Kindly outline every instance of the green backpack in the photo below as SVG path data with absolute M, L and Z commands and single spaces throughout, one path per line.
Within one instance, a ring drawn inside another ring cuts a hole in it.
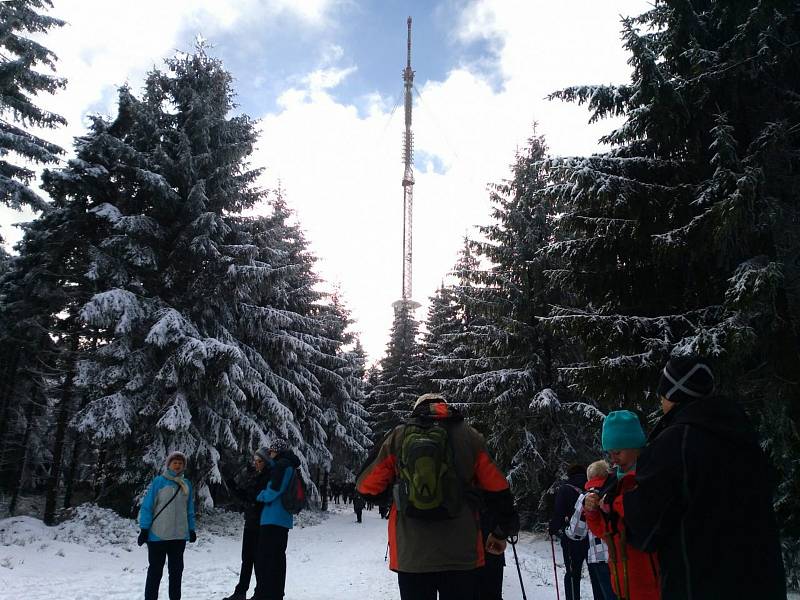
M 395 489 L 395 499 L 398 511 L 409 517 L 432 520 L 442 520 L 456 517 L 459 513 L 463 502 L 463 489 L 455 467 L 454 454 L 446 428 L 435 424 L 430 426 L 410 424 L 405 427 L 401 444 L 398 463 L 399 476 Z

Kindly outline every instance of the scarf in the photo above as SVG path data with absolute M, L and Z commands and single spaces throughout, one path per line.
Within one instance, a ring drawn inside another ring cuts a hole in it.
M 635 469 L 636 468 L 636 464 L 634 461 L 633 465 L 626 470 L 623 470 L 618 464 L 616 467 L 616 472 L 618 480 L 621 480 L 625 475 L 627 473 Z
M 188 496 L 188 485 L 182 473 L 179 475 L 175 475 L 174 472 L 168 469 L 164 475 L 165 478 L 175 483 L 180 487 L 184 494 Z

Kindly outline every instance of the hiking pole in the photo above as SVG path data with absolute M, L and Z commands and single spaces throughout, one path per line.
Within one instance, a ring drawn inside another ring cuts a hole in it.
M 385 554 L 384 561 L 385 563 L 387 560 L 387 559 L 389 551 L 389 544 L 387 541 L 387 546 Z
M 550 535 L 551 546 L 551 550 L 553 563 L 554 573 L 554 577 L 557 594 L 557 600 L 560 600 L 560 594 L 558 580 L 558 575 L 556 565 L 555 553 L 553 537 L 554 536 Z
M 516 544 L 518 540 L 518 536 L 513 536 L 508 538 L 509 543 L 511 543 L 519 579 L 522 593 L 523 600 L 527 600 L 526 594 L 521 573 L 520 566 L 516 550 Z

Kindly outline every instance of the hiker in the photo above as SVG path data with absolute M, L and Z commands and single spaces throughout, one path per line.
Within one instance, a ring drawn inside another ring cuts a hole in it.
M 638 457 L 645 442 L 645 435 L 637 415 L 627 410 L 610 412 L 604 419 L 601 439 L 603 449 L 609 453 L 615 469 L 607 479 L 602 489 L 588 493 L 583 501 L 587 525 L 594 535 L 606 542 L 609 552 L 609 566 L 613 589 L 619 600 L 660 600 L 658 562 L 655 554 L 641 551 L 630 545 L 627 539 L 623 498 L 635 485 L 635 471 Z
M 257 556 L 256 561 L 256 588 L 252 600 L 281 600 L 284 595 L 286 572 L 286 551 L 289 530 L 293 527 L 293 515 L 283 506 L 282 497 L 286 492 L 294 471 L 301 465 L 299 459 L 290 451 L 288 443 L 283 440 L 277 439 L 270 444 L 268 452 L 270 474 L 269 483 L 258 495 L 257 500 L 264 505 L 261 511 Z
M 663 370 L 657 389 L 663 415 L 650 437 L 637 464 L 634 489 L 625 494 L 623 500 L 629 541 L 638 548 L 657 551 L 662 574 L 662 596 L 665 600 L 684 599 L 757 598 L 761 600 L 784 600 L 787 595 L 777 526 L 773 510 L 771 468 L 760 446 L 754 429 L 742 408 L 728 398 L 715 394 L 715 378 L 709 363 L 696 357 L 672 357 Z
M 137 542 L 140 547 L 147 542 L 148 552 L 148 567 L 145 588 L 145 600 L 157 600 L 165 560 L 168 565 L 169 600 L 181 600 L 181 583 L 184 564 L 183 557 L 187 540 L 192 543 L 196 541 L 193 488 L 190 482 L 184 476 L 187 460 L 183 452 L 173 451 L 166 457 L 164 474 L 156 476 L 151 483 L 140 508 L 139 517 L 140 531 Z
M 573 464 L 567 468 L 567 478 L 560 483 L 555 498 L 554 510 L 548 528 L 548 533 L 551 537 L 556 536 L 560 538 L 562 549 L 565 570 L 564 579 L 565 600 L 580 600 L 580 586 L 582 567 L 587 558 L 589 544 L 585 536 L 579 539 L 571 539 L 564 532 L 573 514 L 576 501 L 583 492 L 587 479 L 584 465 Z
M 359 495 L 355 493 L 353 500 L 353 505 L 354 511 L 356 515 L 357 523 L 362 523 L 362 512 L 365 506 L 365 502 L 363 498 Z
M 493 547 L 518 532 L 519 522 L 507 480 L 488 454 L 484 440 L 440 394 L 425 394 L 416 400 L 409 421 L 395 427 L 368 459 L 357 480 L 356 490 L 361 494 L 379 497 L 392 487 L 395 498 L 389 516 L 390 569 L 397 572 L 401 600 L 435 600 L 438 591 L 440 600 L 461 600 L 474 596 L 477 569 L 485 564 L 484 546 L 476 513 L 478 508 L 476 489 L 484 491 L 487 508 L 495 519 L 495 528 L 488 536 L 487 543 Z
M 232 595 L 222 600 L 245 600 L 250 584 L 251 576 L 255 566 L 260 529 L 260 518 L 263 506 L 257 499 L 258 494 L 268 485 L 270 476 L 270 469 L 266 466 L 270 461 L 269 450 L 265 448 L 259 448 L 253 457 L 252 470 L 248 470 L 240 480 L 235 492 L 244 505 L 244 525 L 241 555 L 242 561 L 239 580 Z
M 602 490 L 610 473 L 609 465 L 604 459 L 591 463 L 587 468 L 585 490 L 578 498 L 574 505 L 574 509 L 569 524 L 565 529 L 565 535 L 573 540 L 586 538 L 588 542 L 587 563 L 594 600 L 617 600 L 612 588 L 608 563 L 608 546 L 588 529 L 584 514 L 584 499 L 588 493 Z

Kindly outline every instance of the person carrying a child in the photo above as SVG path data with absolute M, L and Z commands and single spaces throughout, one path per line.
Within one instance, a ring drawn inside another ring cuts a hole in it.
M 592 533 L 607 544 L 609 553 L 608 562 L 613 589 L 619 600 L 660 600 L 660 585 L 658 564 L 656 554 L 638 550 L 629 544 L 627 539 L 623 501 L 623 496 L 635 486 L 635 468 L 641 449 L 645 444 L 645 435 L 637 415 L 630 411 L 622 410 L 609 413 L 604 420 L 602 432 L 602 447 L 610 455 L 614 468 L 601 487 L 590 492 L 583 498 L 587 525 Z

